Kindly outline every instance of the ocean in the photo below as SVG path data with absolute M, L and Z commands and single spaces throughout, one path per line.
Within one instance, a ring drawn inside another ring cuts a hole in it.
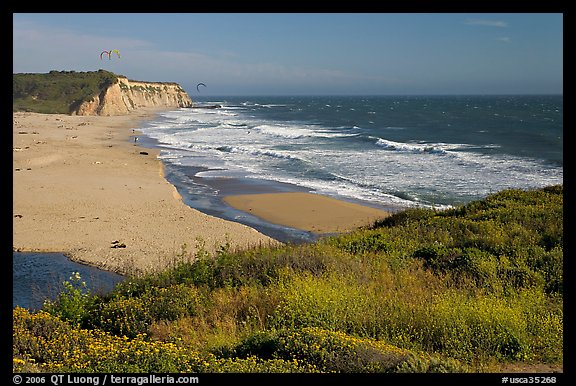
M 161 113 L 154 119 L 145 123 L 140 130 L 147 138 L 144 143 L 161 149 L 160 158 L 164 164 L 168 180 L 175 185 L 187 204 L 207 213 L 245 223 L 278 238 L 280 230 L 268 229 L 257 219 L 225 207 L 220 198 L 228 194 L 302 190 L 394 211 L 410 207 L 447 208 L 467 203 L 504 189 L 513 188 L 529 189 L 563 183 L 563 95 L 532 96 L 369 96 L 205 97 L 194 101 L 197 108 L 187 108 Z M 307 237 L 293 234 L 289 237 Z
M 139 128 L 138 141 L 139 145 L 161 148 L 160 158 L 164 164 L 166 177 L 178 190 L 186 204 L 208 214 L 246 224 L 276 239 L 287 242 L 313 241 L 317 236 L 306 232 L 271 224 L 227 206 L 221 199 L 226 195 L 265 192 L 302 191 L 313 192 L 392 211 L 413 207 L 447 208 L 467 203 L 504 189 L 513 188 L 529 189 L 563 183 L 563 96 L 347 96 L 197 97 L 195 107 L 162 112 Z M 13 253 L 14 305 L 38 309 L 44 297 L 53 298 L 58 289 L 55 284 L 67 280 L 71 272 L 80 270 L 83 277 L 97 279 L 88 283 L 91 289 L 107 290 L 123 278 L 118 275 L 79 265 L 58 254 L 27 254 Z

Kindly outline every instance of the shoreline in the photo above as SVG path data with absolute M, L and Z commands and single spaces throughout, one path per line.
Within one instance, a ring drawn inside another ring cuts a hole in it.
M 175 187 L 165 179 L 163 163 L 158 159 L 159 149 L 146 149 L 130 142 L 130 138 L 144 120 L 152 119 L 159 109 L 141 109 L 127 115 L 117 116 L 78 116 L 21 112 L 13 114 L 13 252 L 61 252 L 74 261 L 121 274 L 137 274 L 165 268 L 180 258 L 188 259 L 200 248 L 212 251 L 228 243 L 233 248 L 245 248 L 258 245 L 277 244 L 277 241 L 245 225 L 207 215 L 186 205 Z
M 309 242 L 322 235 L 349 231 L 360 226 L 369 225 L 376 219 L 393 213 L 305 191 L 296 187 L 285 188 L 254 186 L 249 188 L 264 194 L 247 194 L 240 185 L 226 183 L 226 195 L 219 196 L 220 207 L 229 205 L 234 214 L 222 216 L 217 213 L 206 213 L 185 202 L 176 184 L 166 176 L 166 166 L 158 157 L 161 149 L 132 139 L 142 134 L 139 129 L 143 121 L 153 119 L 156 114 L 166 109 L 142 109 L 123 116 L 77 116 L 20 112 L 13 115 L 13 252 L 61 252 L 74 261 L 121 274 L 140 273 L 166 268 L 177 259 L 190 258 L 200 247 L 212 252 L 228 242 L 233 249 L 261 245 L 280 244 L 279 238 L 265 234 L 281 234 L 280 227 L 293 228 L 295 236 Z M 248 215 L 259 221 L 242 221 Z M 299 221 L 294 221 L 294 213 L 298 213 Z M 273 229 L 264 234 L 260 229 Z M 308 208 L 303 212 L 294 208 Z
M 375 221 L 405 209 L 399 206 L 385 205 L 341 197 L 335 197 L 317 192 L 308 188 L 284 182 L 236 177 L 205 176 L 204 173 L 210 175 L 213 169 L 197 166 L 185 166 L 166 163 L 164 166 L 167 171 L 166 179 L 179 191 L 187 205 L 209 215 L 245 224 L 283 243 L 315 242 L 321 237 L 328 236 L 351 231 L 360 227 L 372 225 Z M 237 199 L 228 197 L 256 194 L 259 202 L 256 206 L 265 205 L 271 199 L 277 202 L 269 211 L 275 212 L 270 215 L 240 204 Z M 161 143 L 143 133 L 137 143 L 144 148 L 162 149 Z M 300 218 L 294 218 L 294 210 L 309 208 L 299 211 Z M 268 199 L 267 194 L 276 195 L 281 194 Z M 312 206 L 320 205 L 319 211 Z M 300 193 L 295 195 L 283 193 Z

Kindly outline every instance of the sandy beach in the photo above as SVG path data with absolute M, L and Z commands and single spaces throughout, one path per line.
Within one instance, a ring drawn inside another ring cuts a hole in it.
M 348 202 L 317 194 L 302 192 L 287 192 L 284 193 L 233 195 L 225 197 L 224 201 L 235 208 L 250 213 L 271 223 L 287 226 L 320 234 L 347 232 L 359 227 L 371 224 L 376 220 L 391 216 L 389 212 L 382 210 Z
M 129 115 L 119 116 L 74 116 L 55 114 L 13 113 L 13 251 L 63 252 L 73 260 L 120 273 L 136 273 L 164 268 L 175 260 L 185 246 L 186 251 L 193 254 L 201 244 L 210 251 L 228 242 L 233 248 L 242 248 L 260 244 L 276 243 L 276 241 L 244 225 L 206 215 L 185 205 L 174 187 L 164 179 L 161 161 L 157 159 L 158 151 L 137 146 L 130 138 L 140 122 L 153 116 L 155 110 L 140 110 Z
M 143 148 L 131 139 L 140 122 L 153 116 L 157 111 L 148 109 L 121 116 L 75 116 L 55 114 L 13 113 L 13 251 L 63 252 L 73 260 L 120 273 L 137 273 L 164 268 L 178 259 L 184 247 L 188 257 L 201 246 L 211 251 L 228 242 L 232 248 L 244 248 L 260 244 L 279 243 L 273 239 L 245 225 L 207 215 L 184 204 L 176 189 L 164 178 L 162 162 L 157 158 L 159 150 Z M 274 223 L 318 233 L 344 232 L 386 216 L 387 212 L 315 194 L 295 192 L 251 195 L 232 195 L 225 198 L 228 204 Z

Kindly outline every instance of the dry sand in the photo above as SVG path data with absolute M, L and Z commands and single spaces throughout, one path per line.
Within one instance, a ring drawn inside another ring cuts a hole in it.
M 230 205 L 240 210 L 248 212 L 269 222 L 321 234 L 347 232 L 362 226 L 371 225 L 375 221 L 390 216 L 389 212 L 316 194 L 301 192 L 288 192 L 283 193 L 237 195 L 227 196 L 224 200 Z
M 185 205 L 175 188 L 164 179 L 161 161 L 157 159 L 158 150 L 141 148 L 129 139 L 141 121 L 154 116 L 155 110 L 139 110 L 129 115 L 109 117 L 27 113 L 13 113 L 13 251 L 63 252 L 73 260 L 120 273 L 136 273 L 160 269 L 175 261 L 185 245 L 189 256 L 202 244 L 210 251 L 228 242 L 234 248 L 242 248 L 260 244 L 278 243 L 272 239 L 245 225 L 206 215 Z

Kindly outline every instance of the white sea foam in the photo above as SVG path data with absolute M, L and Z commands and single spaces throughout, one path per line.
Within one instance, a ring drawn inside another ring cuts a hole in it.
M 446 146 L 443 144 L 430 144 L 408 143 L 403 143 L 387 140 L 379 137 L 376 141 L 376 145 L 380 146 L 388 150 L 403 151 L 407 152 L 420 153 L 431 153 L 446 154 L 446 150 L 442 149 Z
M 277 124 L 273 125 L 269 124 L 264 124 L 254 127 L 254 129 L 268 135 L 292 139 L 296 139 L 308 137 L 327 138 L 335 138 L 355 136 L 357 134 L 340 133 L 332 130 L 320 129 L 311 125 L 285 125 Z
M 161 157 L 164 161 L 184 166 L 201 166 L 212 170 L 196 175 L 203 178 L 243 176 L 249 178 L 264 179 L 295 184 L 326 194 L 404 206 L 415 205 L 443 206 L 459 197 L 481 197 L 492 192 L 511 187 L 524 188 L 554 184 L 562 181 L 562 168 L 546 166 L 541 160 L 503 154 L 499 143 L 483 144 L 392 140 L 382 136 L 383 130 L 392 138 L 405 138 L 410 126 L 377 123 L 374 129 L 370 129 L 367 120 L 361 123 L 344 122 L 331 126 L 299 120 L 269 119 L 255 111 L 289 112 L 297 117 L 306 106 L 295 105 L 289 110 L 281 103 L 262 104 L 247 102 L 218 109 L 182 109 L 161 114 L 159 120 L 150 123 L 141 131 L 158 140 L 163 148 Z M 367 114 L 373 119 L 377 114 Z

